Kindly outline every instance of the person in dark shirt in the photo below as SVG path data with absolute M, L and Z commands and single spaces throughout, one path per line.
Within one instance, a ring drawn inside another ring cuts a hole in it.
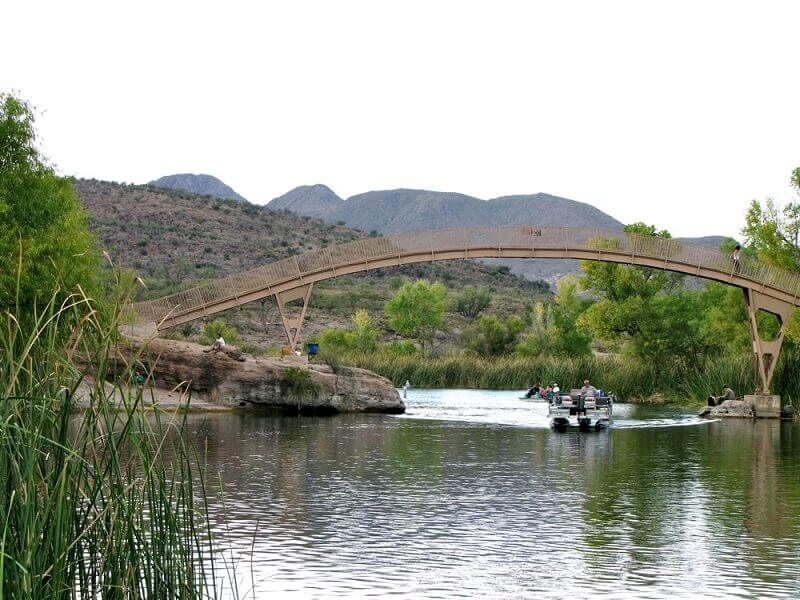
M 724 385 L 722 392 L 719 396 L 715 395 L 709 396 L 708 401 L 708 406 L 718 406 L 723 402 L 727 400 L 736 400 L 736 396 L 734 392 L 728 385 Z

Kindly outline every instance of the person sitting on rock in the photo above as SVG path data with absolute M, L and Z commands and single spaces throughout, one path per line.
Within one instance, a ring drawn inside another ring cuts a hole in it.
M 708 406 L 718 406 L 723 402 L 727 400 L 736 400 L 736 396 L 733 390 L 726 384 L 723 387 L 722 393 L 718 396 L 713 395 L 709 396 L 708 401 Z
M 218 352 L 223 350 L 225 346 L 225 341 L 221 334 L 219 334 L 216 339 L 213 345 L 211 350 L 214 352 Z

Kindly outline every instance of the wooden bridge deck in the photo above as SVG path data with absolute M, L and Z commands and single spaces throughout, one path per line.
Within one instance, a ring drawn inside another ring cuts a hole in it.
M 276 294 L 280 294 L 325 279 L 372 269 L 418 262 L 475 258 L 549 258 L 594 260 L 652 267 L 683 273 L 740 287 L 783 305 L 797 306 L 800 293 L 800 275 L 743 256 L 737 270 L 731 257 L 714 248 L 686 243 L 681 241 L 598 229 L 516 225 L 500 227 L 485 227 L 419 231 L 365 239 L 328 247 L 298 255 L 231 276 L 212 281 L 160 299 L 136 303 L 133 307 L 140 320 L 155 323 L 158 329 L 163 329 Z

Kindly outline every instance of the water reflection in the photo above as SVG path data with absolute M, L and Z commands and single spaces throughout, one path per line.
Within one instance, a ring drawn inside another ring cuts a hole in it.
M 624 597 L 705 596 L 800 597 L 800 427 L 793 423 L 732 421 L 697 424 L 681 411 L 629 407 L 620 411 L 620 420 L 628 426 L 597 434 L 556 434 L 538 425 L 536 409 L 510 398 L 470 397 L 459 407 L 456 392 L 437 400 L 419 391 L 416 400 L 410 393 L 411 417 L 345 416 L 330 418 L 291 418 L 233 414 L 190 417 L 193 441 L 207 450 L 210 465 L 225 481 L 228 536 L 232 554 L 239 558 L 240 590 L 300 597 L 391 595 L 401 597 L 583 597 L 598 593 Z M 226 529 L 220 502 L 213 505 L 218 529 Z M 435 419 L 437 402 L 443 407 Z

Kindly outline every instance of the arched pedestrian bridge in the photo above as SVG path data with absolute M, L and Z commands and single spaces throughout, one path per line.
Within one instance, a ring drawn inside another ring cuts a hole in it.
M 340 276 L 380 268 L 413 263 L 472 258 L 543 258 L 593 260 L 657 268 L 730 284 L 743 289 L 750 315 L 750 325 L 761 393 L 767 393 L 783 338 L 785 325 L 800 302 L 800 275 L 745 257 L 738 266 L 729 256 L 714 248 L 686 243 L 681 241 L 601 229 L 515 225 L 419 231 L 358 240 L 301 254 L 228 277 L 212 281 L 160 299 L 137 303 L 133 307 L 140 320 L 153 323 L 161 330 L 270 296 L 276 297 L 290 346 L 294 348 L 298 341 L 313 283 Z M 758 335 L 756 315 L 759 309 L 778 315 L 783 325 L 776 340 L 765 341 Z M 292 319 L 287 316 L 286 303 L 302 299 L 300 315 Z

